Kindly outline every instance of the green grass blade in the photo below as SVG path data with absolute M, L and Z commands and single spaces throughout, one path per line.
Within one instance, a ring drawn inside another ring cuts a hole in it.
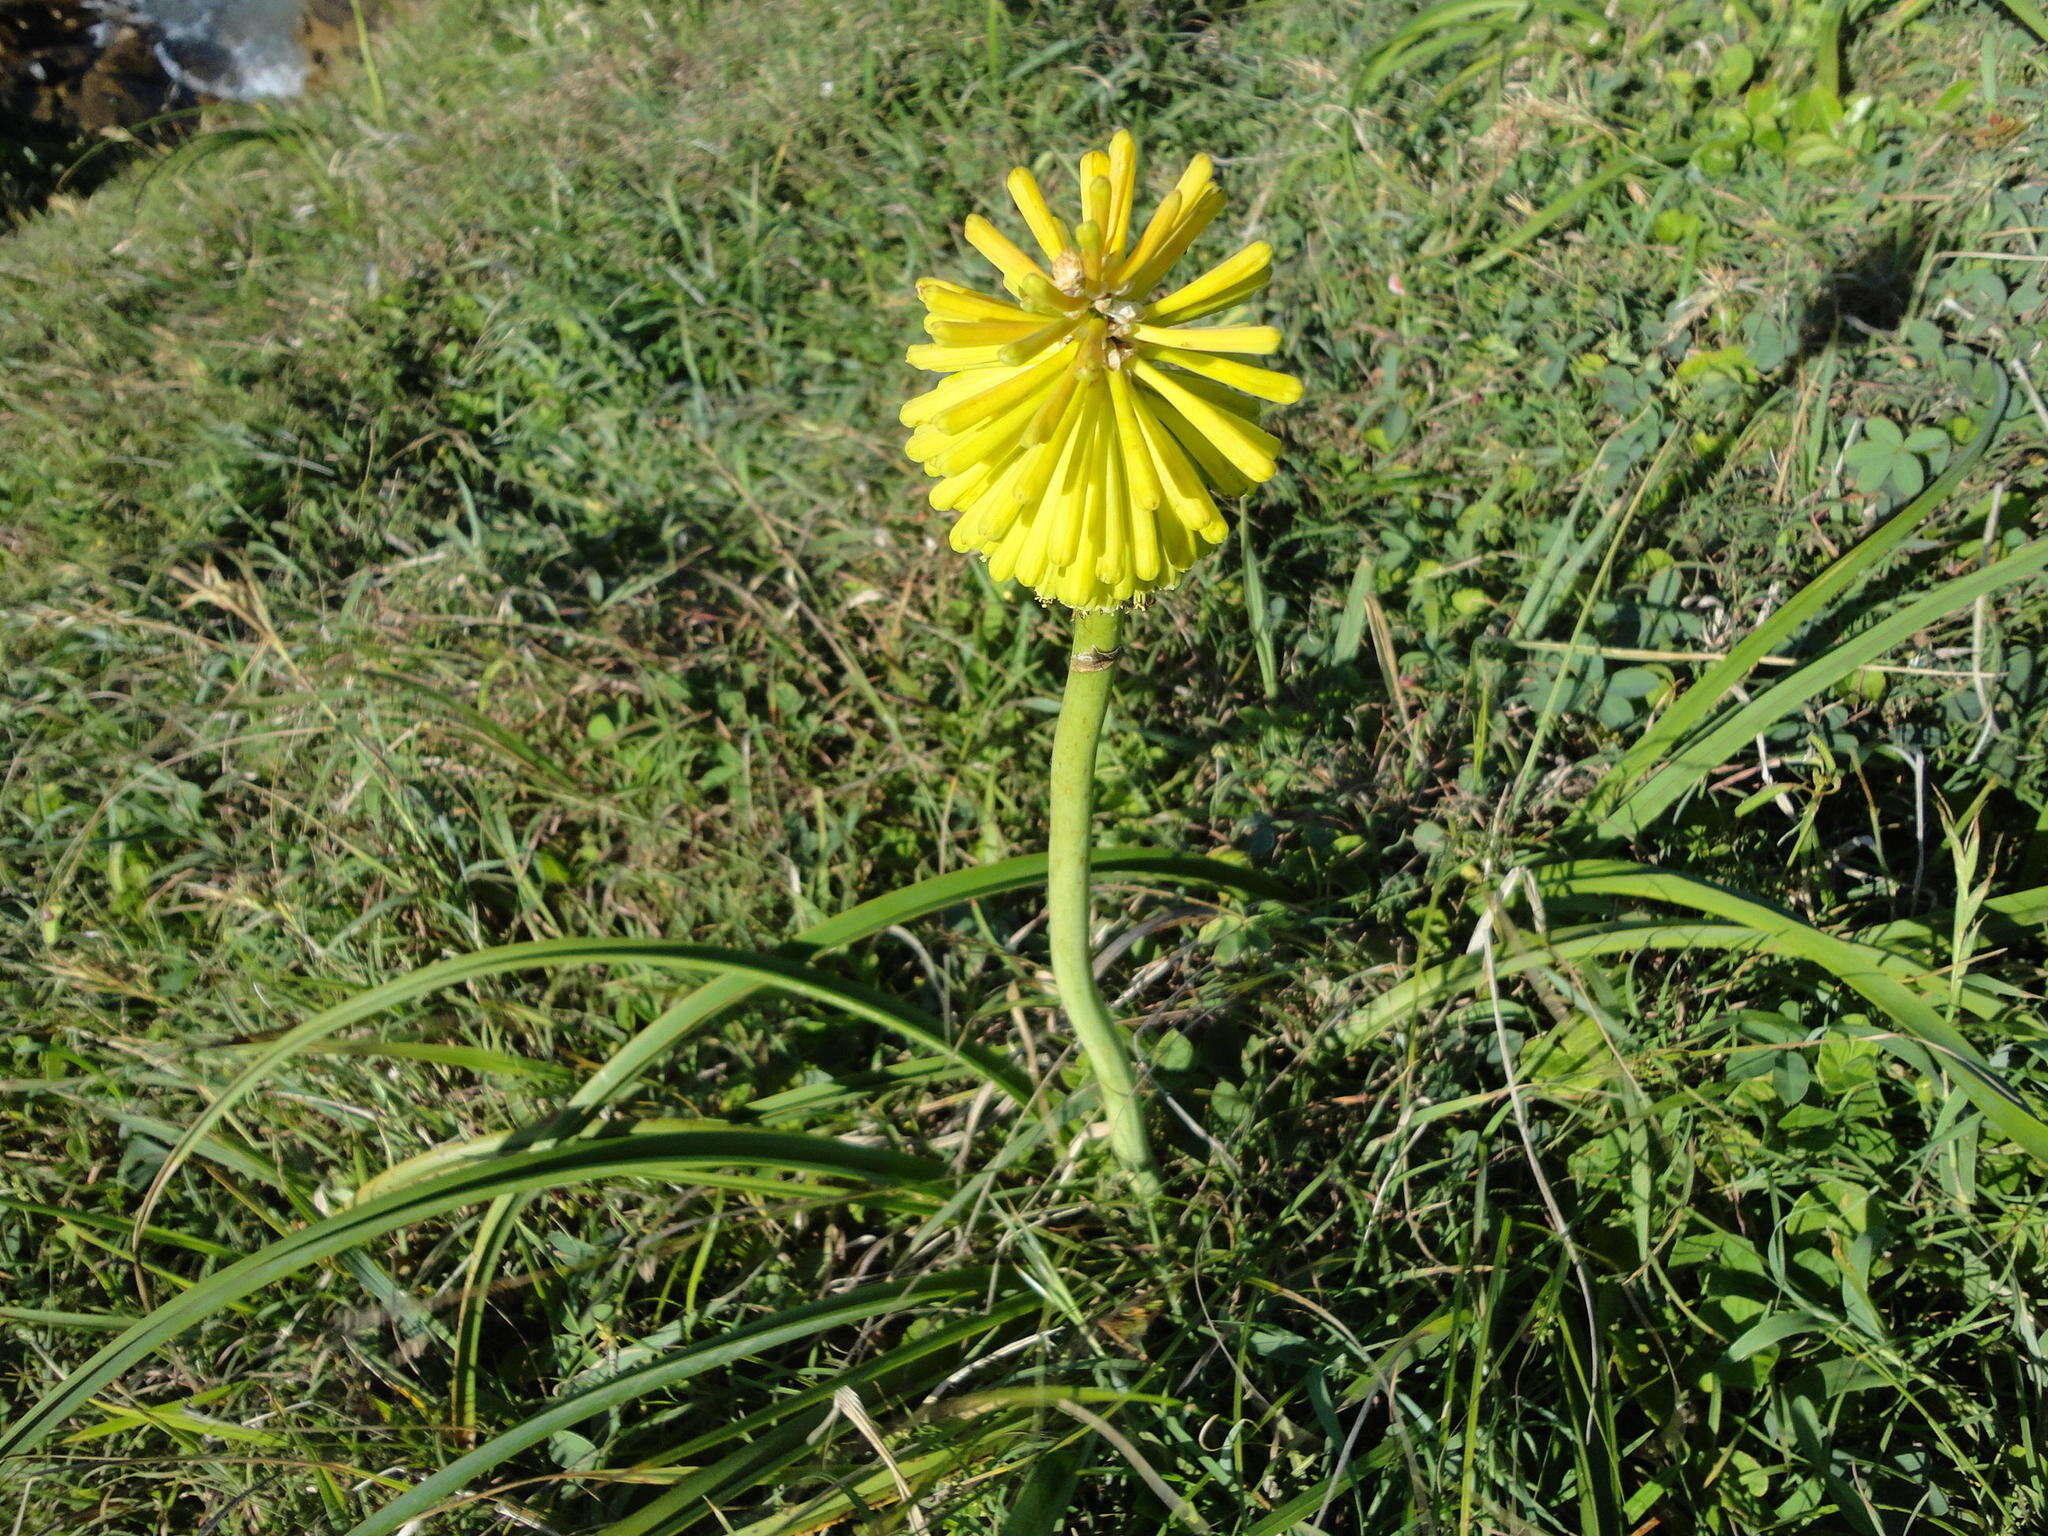
M 1798 958 L 1778 945 L 1771 935 L 1743 925 L 1720 922 L 1673 922 L 1660 920 L 1620 919 L 1547 930 L 1529 947 L 1497 954 L 1494 964 L 1497 975 L 1508 976 L 1543 967 L 1653 951 L 1740 950 Z M 1427 1009 L 1476 992 L 1485 983 L 1486 963 L 1481 955 L 1467 954 L 1419 971 L 1387 990 L 1338 1026 L 1331 1037 L 1344 1046 L 1355 1046 Z M 1946 998 L 1950 978 L 1910 955 L 1887 948 L 1874 934 L 1841 941 L 1853 945 L 1866 962 L 1925 995 L 1931 988 Z M 1990 1019 L 2010 1005 L 2009 1000 L 1970 979 L 1966 980 L 1958 1000 L 1973 1015 Z
M 2033 0 L 2000 0 L 2001 6 L 2031 31 L 2039 41 L 2048 45 L 2048 14 Z
M 175 1336 L 265 1286 L 391 1231 L 504 1194 L 556 1189 L 621 1178 L 686 1178 L 700 1171 L 725 1168 L 774 1169 L 847 1181 L 853 1186 L 919 1187 L 945 1177 L 940 1166 L 890 1151 L 855 1146 L 826 1138 L 745 1128 L 584 1140 L 535 1151 L 506 1154 L 315 1222 L 208 1276 L 139 1321 L 79 1367 L 0 1432 L 0 1458 L 28 1453 L 101 1389 Z
M 43 1217 L 118 1234 L 135 1235 L 132 1222 L 127 1218 L 96 1211 L 72 1209 L 0 1194 L 0 1210 Z M 230 1246 L 211 1240 L 152 1225 L 143 1228 L 140 1236 L 150 1241 L 168 1244 L 216 1258 L 230 1257 L 237 1251 Z
M 387 1167 L 363 1183 L 349 1204 L 362 1205 L 423 1184 L 458 1167 L 480 1165 L 486 1160 L 532 1149 L 532 1143 L 515 1130 L 443 1145 Z M 839 1194 L 838 1186 L 827 1184 L 799 1184 L 772 1175 L 705 1171 L 692 1175 L 695 1186 L 788 1196 L 813 1192 L 823 1195 Z M 655 1118 L 622 1124 L 607 1124 L 606 1139 L 745 1129 L 723 1121 L 699 1119 Z M 891 1196 L 866 1194 L 862 1199 L 886 1208 L 891 1205 Z M 910 1202 L 905 1208 L 921 1211 L 928 1208 L 927 1202 Z
M 1659 764 L 1598 824 L 1601 834 L 1618 839 L 1634 836 L 1686 795 L 1751 740 L 1815 696 L 1948 615 L 1971 606 L 1981 596 L 2048 571 L 2048 540 L 2040 540 L 2001 560 L 1946 582 L 1899 608 L 1882 621 L 1846 639 L 1812 661 L 1785 676 L 1690 740 Z
M 0 1320 L 17 1325 L 93 1331 L 109 1331 L 118 1332 L 133 1326 L 137 1319 L 131 1315 L 104 1313 L 85 1313 L 8 1305 L 0 1305 Z
M 1301 1536 L 1333 1527 L 1324 1527 L 1318 1522 L 1335 1498 L 1367 1475 L 1371 1468 L 1363 1458 L 1354 1458 L 1333 1477 L 1318 1483 L 1282 1503 L 1244 1532 L 1244 1536 Z
M 809 1440 L 830 1418 L 831 1408 L 816 1408 L 789 1423 L 776 1425 L 710 1464 L 697 1468 L 631 1515 L 599 1529 L 593 1536 L 674 1536 L 701 1522 L 712 1510 L 712 1501 L 728 1501 L 747 1488 L 761 1486 L 816 1455 Z
M 782 1510 L 736 1528 L 721 1522 L 720 1529 L 728 1536 L 812 1536 L 859 1518 L 871 1530 L 892 1530 L 893 1526 L 876 1520 L 877 1512 L 900 1503 L 899 1478 L 915 1492 L 995 1454 L 997 1446 L 1014 1438 L 1020 1426 L 1016 1416 L 998 1416 L 954 1423 L 952 1442 L 931 1450 L 897 1457 L 892 1464 L 848 1479 L 835 1489 L 787 1510 Z
M 425 1516 L 472 1484 L 478 1476 L 549 1436 L 650 1393 L 673 1387 L 703 1373 L 826 1330 L 931 1305 L 940 1300 L 980 1301 L 990 1285 L 986 1270 L 877 1284 L 792 1308 L 737 1328 L 664 1359 L 649 1362 L 568 1395 L 446 1465 L 348 1530 L 344 1536 L 384 1536 Z
M 487 1048 L 418 1041 L 365 1039 L 318 1040 L 303 1047 L 305 1053 L 414 1061 L 455 1068 L 475 1075 L 559 1079 L 571 1076 L 571 1069 L 556 1063 Z M 242 1055 L 260 1051 L 267 1041 L 259 1040 L 229 1049 Z
M 1367 100 L 1398 71 L 1416 46 L 1451 28 L 1483 37 L 1526 16 L 1532 0 L 1446 0 L 1415 17 L 1382 44 L 1367 59 L 1351 95 L 1354 104 Z
M 1642 150 L 1624 149 L 1605 168 L 1575 183 L 1466 265 L 1465 272 L 1476 274 L 1491 269 L 1594 202 L 1607 188 L 1646 165 L 1668 165 L 1682 163 L 1699 148 L 1699 141 L 1687 141 Z
M 1560 965 L 1652 950 L 1768 949 L 1768 940 L 1754 930 L 1725 922 L 1682 922 L 1622 919 L 1550 931 L 1528 948 L 1501 952 L 1495 958 L 1495 973 L 1506 978 L 1543 965 Z M 1331 1035 L 1337 1045 L 1357 1046 L 1423 1011 L 1473 993 L 1485 985 L 1486 965 L 1482 955 L 1467 954 L 1417 972 L 1373 999 L 1367 1006 L 1340 1023 Z
M 812 1410 L 825 1410 L 839 1387 L 857 1387 L 903 1374 L 909 1366 L 924 1364 L 926 1368 L 901 1385 L 924 1391 L 948 1366 L 930 1363 L 931 1357 L 987 1335 L 1043 1306 L 1035 1293 L 997 1299 L 976 1316 L 946 1324 L 739 1419 L 728 1422 L 668 1450 L 650 1466 L 697 1462 L 707 1453 L 732 1442 L 742 1442 L 740 1448 L 678 1482 L 628 1516 L 603 1528 L 596 1536 L 661 1536 L 693 1521 L 702 1512 L 693 1507 L 712 1497 L 730 1498 L 736 1490 L 787 1464 L 793 1458 L 778 1456 L 771 1464 L 758 1461 L 758 1443 L 777 1444 L 776 1428 L 796 1415 L 794 1448 L 801 1448 L 804 1433 L 814 1422 Z
M 1702 726 L 1764 660 L 1871 575 L 1877 566 L 1938 511 L 1988 449 L 2004 420 L 2012 388 L 2001 370 L 1994 399 L 1987 405 L 1976 434 L 1921 493 L 1817 575 L 1683 692 L 1622 756 L 1593 799 L 1589 814 L 1604 821 L 1612 816 L 1615 806 Z
M 517 734 L 466 703 L 428 684 L 395 672 L 374 669 L 365 674 L 394 685 L 430 703 L 497 747 L 518 763 L 533 770 L 557 789 L 581 793 L 581 787 L 565 766 L 534 747 Z

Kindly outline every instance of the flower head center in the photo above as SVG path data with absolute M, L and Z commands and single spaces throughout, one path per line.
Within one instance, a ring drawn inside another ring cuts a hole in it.
M 1141 307 L 1124 298 L 1120 289 L 1111 289 L 1098 285 L 1094 292 L 1087 295 L 1094 318 L 1088 326 L 1088 334 L 1096 357 L 1102 365 L 1112 369 L 1120 369 L 1136 346 L 1131 331 L 1141 314 Z
M 1052 287 L 1066 300 L 1080 300 L 1080 305 L 1061 304 L 1056 312 L 1088 314 L 1077 336 L 1079 362 L 1084 366 L 1121 368 L 1135 347 L 1130 333 L 1141 317 L 1143 306 L 1127 298 L 1125 286 L 1115 284 L 1100 257 L 1069 249 L 1061 251 L 1051 264 Z

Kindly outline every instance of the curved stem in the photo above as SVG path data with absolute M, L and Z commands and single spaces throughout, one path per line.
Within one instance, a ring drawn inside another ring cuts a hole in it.
M 1136 1192 L 1149 1197 L 1158 1188 L 1138 1101 L 1132 1059 L 1124 1033 L 1111 1016 L 1096 986 L 1092 964 L 1090 865 L 1094 776 L 1097 745 L 1108 701 L 1122 619 L 1116 611 L 1077 612 L 1066 687 L 1054 738 L 1049 795 L 1048 916 L 1051 965 L 1060 1000 L 1099 1088 L 1110 1146 Z

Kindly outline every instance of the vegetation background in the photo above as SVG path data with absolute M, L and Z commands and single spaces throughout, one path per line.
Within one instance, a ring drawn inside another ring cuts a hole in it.
M 1391 1012 L 1373 1001 L 1504 920 L 1514 867 L 1574 847 L 1571 813 L 1686 682 L 1963 451 L 2003 374 L 2014 403 L 1992 447 L 1885 570 L 1787 643 L 1802 660 L 2028 544 L 2044 492 L 2044 16 L 2025 0 L 1456 0 L 1451 4 L 787 0 L 661 5 L 447 0 L 392 22 L 364 63 L 303 104 L 232 110 L 83 195 L 46 178 L 0 238 L 0 976 L 9 1022 L 0 1069 L 0 1403 L 15 1414 L 121 1325 L 425 1151 L 536 1122 L 682 985 L 630 967 L 484 977 L 332 1039 L 237 1104 L 130 1241 L 137 1204 L 181 1128 L 278 1030 L 416 966 L 501 943 L 597 933 L 759 946 L 918 877 L 1037 848 L 1060 623 L 950 553 L 899 449 L 916 276 L 972 270 L 955 230 L 1018 161 L 1045 169 L 1122 124 L 1162 163 L 1210 149 L 1234 198 L 1218 232 L 1277 247 L 1270 313 L 1310 394 L 1278 419 L 1286 463 L 1229 548 L 1138 621 L 1104 768 L 1110 842 L 1220 855 L 1287 883 L 1290 902 L 1112 886 L 1104 959 L 1159 1090 L 1175 1175 L 1162 1227 L 1091 1199 L 1087 1169 L 893 1036 L 795 1000 L 751 1007 L 686 1040 L 632 1091 L 633 1114 L 818 1131 L 995 1170 L 976 1196 L 902 1215 L 813 1191 L 636 1179 L 554 1194 L 521 1212 L 466 1361 L 451 1338 L 476 1211 L 446 1213 L 223 1307 L 0 1474 L 13 1536 L 341 1531 L 473 1442 L 450 1392 L 495 1432 L 549 1400 L 844 1287 L 972 1261 L 1026 1285 L 1028 1306 L 832 1327 L 558 1428 L 475 1479 L 431 1531 L 1490 1532 L 2034 1532 L 2048 1516 L 2048 1224 L 2037 1165 L 1936 1080 L 1884 1056 L 1865 1000 L 1783 955 L 1706 946 L 1534 967 L 1498 999 Z M 2020 894 L 2048 880 L 2048 598 L 2035 580 L 1977 597 L 1805 701 L 1630 847 L 1840 933 L 1883 936 L 2010 1082 L 2048 1101 L 2039 933 Z M 837 973 L 917 1000 L 1046 1080 L 1065 1072 L 1028 891 L 893 929 L 829 959 Z

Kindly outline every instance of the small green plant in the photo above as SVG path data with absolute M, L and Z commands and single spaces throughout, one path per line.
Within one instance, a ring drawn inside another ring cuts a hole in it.
M 1843 454 L 1843 463 L 1858 491 L 1886 495 L 1896 502 L 1908 500 L 1919 494 L 1928 481 L 1930 465 L 1937 471 L 1954 446 L 1947 434 L 1937 428 L 1924 427 L 1907 434 L 1889 419 L 1880 417 L 1863 422 L 1861 438 Z

